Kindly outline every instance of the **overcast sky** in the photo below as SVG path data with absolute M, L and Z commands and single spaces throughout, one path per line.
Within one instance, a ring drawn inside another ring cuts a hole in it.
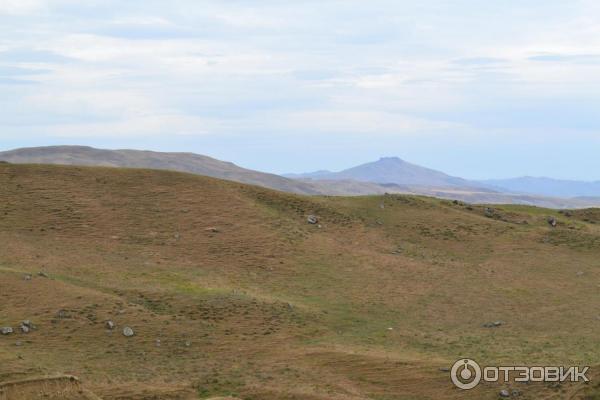
M 467 178 L 490 178 L 528 175 L 600 180 L 600 0 L 416 0 L 226 0 L 0 0 L 0 149 L 53 144 L 83 144 L 106 148 L 129 148 L 196 152 L 235 162 L 242 166 L 279 173 L 327 169 L 336 170 L 391 155 Z

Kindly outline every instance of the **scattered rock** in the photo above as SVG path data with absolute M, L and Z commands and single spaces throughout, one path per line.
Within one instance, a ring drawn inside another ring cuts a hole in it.
M 504 389 L 499 392 L 500 397 L 505 398 L 511 397 L 510 396 L 510 392 L 508 390 Z
M 387 329 L 388 331 L 392 331 L 395 329 L 391 327 L 388 327 Z
M 33 323 L 29 320 L 25 320 L 23 321 L 22 321 L 21 325 L 29 327 L 31 329 L 35 329 L 35 327 Z
M 115 329 L 116 325 L 113 321 L 109 320 L 105 322 L 105 325 L 106 329 L 111 330 Z
M 318 224 L 319 220 L 317 216 L 313 215 L 309 215 L 307 218 L 307 222 L 310 224 Z
M 26 334 L 35 329 L 36 328 L 34 324 L 29 320 L 25 320 L 21 322 L 20 328 L 21 332 Z
M 214 233 L 218 233 L 219 231 L 219 229 L 215 227 L 208 227 L 210 228 L 206 228 L 205 231 Z
M 517 389 L 513 389 L 511 393 L 513 397 L 518 397 L 523 393 Z
M 379 207 L 381 208 L 379 209 L 385 209 L 385 204 L 383 203 L 381 203 Z
M 28 274 L 24 275 L 23 279 L 27 281 L 30 281 L 32 279 L 32 275 L 31 274 Z
M 579 271 L 575 274 L 579 277 L 580 277 L 584 275 L 584 272 L 583 271 Z
M 161 345 L 161 341 L 160 339 L 156 339 L 155 343 L 157 347 L 160 347 Z
M 38 276 L 45 278 L 49 278 L 48 274 L 42 271 L 40 271 L 39 273 L 38 271 Z
M 132 328 L 128 327 L 125 327 L 123 330 L 123 335 L 126 337 L 130 337 L 134 336 L 134 332 Z
M 484 213 L 486 217 L 490 218 L 494 217 L 495 213 L 494 209 L 487 207 L 486 207 L 484 211 Z
M 14 331 L 12 327 L 4 327 L 0 328 L 0 334 L 5 335 L 9 335 L 14 333 Z
M 446 373 L 451 372 L 451 369 L 446 367 L 442 367 L 444 368 L 439 368 L 440 373 L 441 372 L 445 372 Z
M 190 347 L 191 346 L 191 342 L 190 341 L 186 341 L 185 344 L 186 347 Z
M 483 326 L 483 327 L 488 328 L 497 328 L 503 325 L 503 322 L 501 321 L 495 321 L 493 322 L 485 323 Z
M 174 239 L 179 240 L 180 238 L 180 232 L 179 234 L 178 232 L 174 234 Z
M 555 227 L 557 226 L 558 222 L 555 217 L 549 217 L 547 221 L 550 226 Z
M 17 341 L 15 344 L 15 346 L 19 347 L 22 346 L 22 342 L 21 341 Z

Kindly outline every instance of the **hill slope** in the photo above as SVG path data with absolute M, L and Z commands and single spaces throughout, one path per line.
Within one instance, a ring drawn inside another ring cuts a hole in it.
M 317 192 L 311 185 L 289 179 L 276 175 L 241 168 L 232 163 L 193 153 L 172 153 L 132 150 L 107 150 L 81 146 L 51 146 L 19 149 L 4 152 L 0 152 L 0 159 L 12 163 L 58 164 L 67 165 L 144 168 L 170 170 L 191 173 L 256 185 L 294 193 L 307 194 L 316 194 Z
M 193 399 L 227 395 L 248 399 L 496 399 L 501 385 L 486 385 L 465 393 L 452 388 L 446 369 L 459 357 L 469 356 L 487 365 L 599 365 L 598 299 L 600 226 L 599 210 L 579 210 L 567 215 L 529 207 L 496 207 L 492 210 L 428 198 L 395 195 L 348 198 L 303 197 L 204 177 L 165 171 L 0 164 L 0 326 L 15 326 L 29 318 L 37 330 L 0 337 L 0 383 L 38 376 L 77 375 L 88 389 L 104 399 Z M 557 388 L 540 385 L 519 386 L 523 399 L 581 398 L 598 384 L 583 387 L 565 384 Z M 484 322 L 504 320 L 500 329 L 483 328 Z M 120 333 L 124 326 L 132 327 L 136 335 L 127 339 Z M 319 215 L 320 226 L 307 224 L 306 215 Z M 559 219 L 558 228 L 551 228 L 546 221 L 548 215 Z M 115 321 L 117 329 L 106 330 L 105 320 Z

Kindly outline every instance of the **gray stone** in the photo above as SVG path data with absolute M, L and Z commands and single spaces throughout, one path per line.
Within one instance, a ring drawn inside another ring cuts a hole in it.
M 30 332 L 30 328 L 29 327 L 25 325 L 21 325 L 20 328 L 21 332 L 26 334 Z
M 501 321 L 495 321 L 493 322 L 485 323 L 483 326 L 483 327 L 488 328 L 497 328 L 503 325 L 503 322 Z
M 307 222 L 310 224 L 314 224 L 312 225 L 318 224 L 319 220 L 317 216 L 313 215 L 309 215 L 307 218 Z
M 109 320 L 107 322 L 106 320 L 105 327 L 109 330 L 113 330 L 116 326 L 116 325 L 113 321 Z
M 123 335 L 126 337 L 130 337 L 134 336 L 134 332 L 132 328 L 128 327 L 124 327 L 123 331 Z
M 12 327 L 3 327 L 1 328 L 0 329 L 0 334 L 5 335 L 9 335 L 13 333 L 14 333 L 14 331 Z
M 32 275 L 31 274 L 28 274 L 24 275 L 23 279 L 27 281 L 30 281 L 32 279 Z
M 549 217 L 547 221 L 550 226 L 555 227 L 557 226 L 558 221 L 553 217 Z
M 42 271 L 40 271 L 39 273 L 38 271 L 38 276 L 45 278 L 49 278 L 48 274 Z
M 504 389 L 499 392 L 500 397 L 505 398 L 511 397 L 510 396 L 510 392 L 508 390 Z

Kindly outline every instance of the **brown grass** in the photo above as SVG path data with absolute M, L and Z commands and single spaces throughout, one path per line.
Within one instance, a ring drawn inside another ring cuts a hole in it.
M 568 217 L 549 210 L 516 206 L 496 207 L 493 219 L 486 217 L 484 208 L 413 196 L 378 196 L 359 198 L 307 198 L 203 177 L 160 171 L 47 166 L 0 165 L 0 325 L 17 327 L 21 320 L 30 319 L 38 326 L 32 333 L 0 337 L 0 382 L 40 375 L 73 374 L 102 399 L 183 399 L 231 396 L 247 399 L 418 399 L 496 398 L 500 387 L 484 386 L 465 394 L 451 387 L 448 374 L 440 371 L 462 357 L 471 357 L 488 365 L 516 363 L 600 365 L 598 227 L 594 210 L 584 210 Z M 555 396 L 585 396 L 580 387 L 563 386 L 559 389 L 533 385 L 521 388 L 524 398 L 561 398 Z M 320 216 L 321 228 L 305 223 L 308 214 Z M 504 320 L 500 329 L 483 329 L 484 322 Z M 551 214 L 559 219 L 559 226 L 552 230 L 545 220 Z M 128 340 L 120 332 L 127 325 L 137 334 Z M 106 331 L 104 322 L 110 319 L 118 325 L 116 331 Z M 37 275 L 43 270 L 50 278 Z

